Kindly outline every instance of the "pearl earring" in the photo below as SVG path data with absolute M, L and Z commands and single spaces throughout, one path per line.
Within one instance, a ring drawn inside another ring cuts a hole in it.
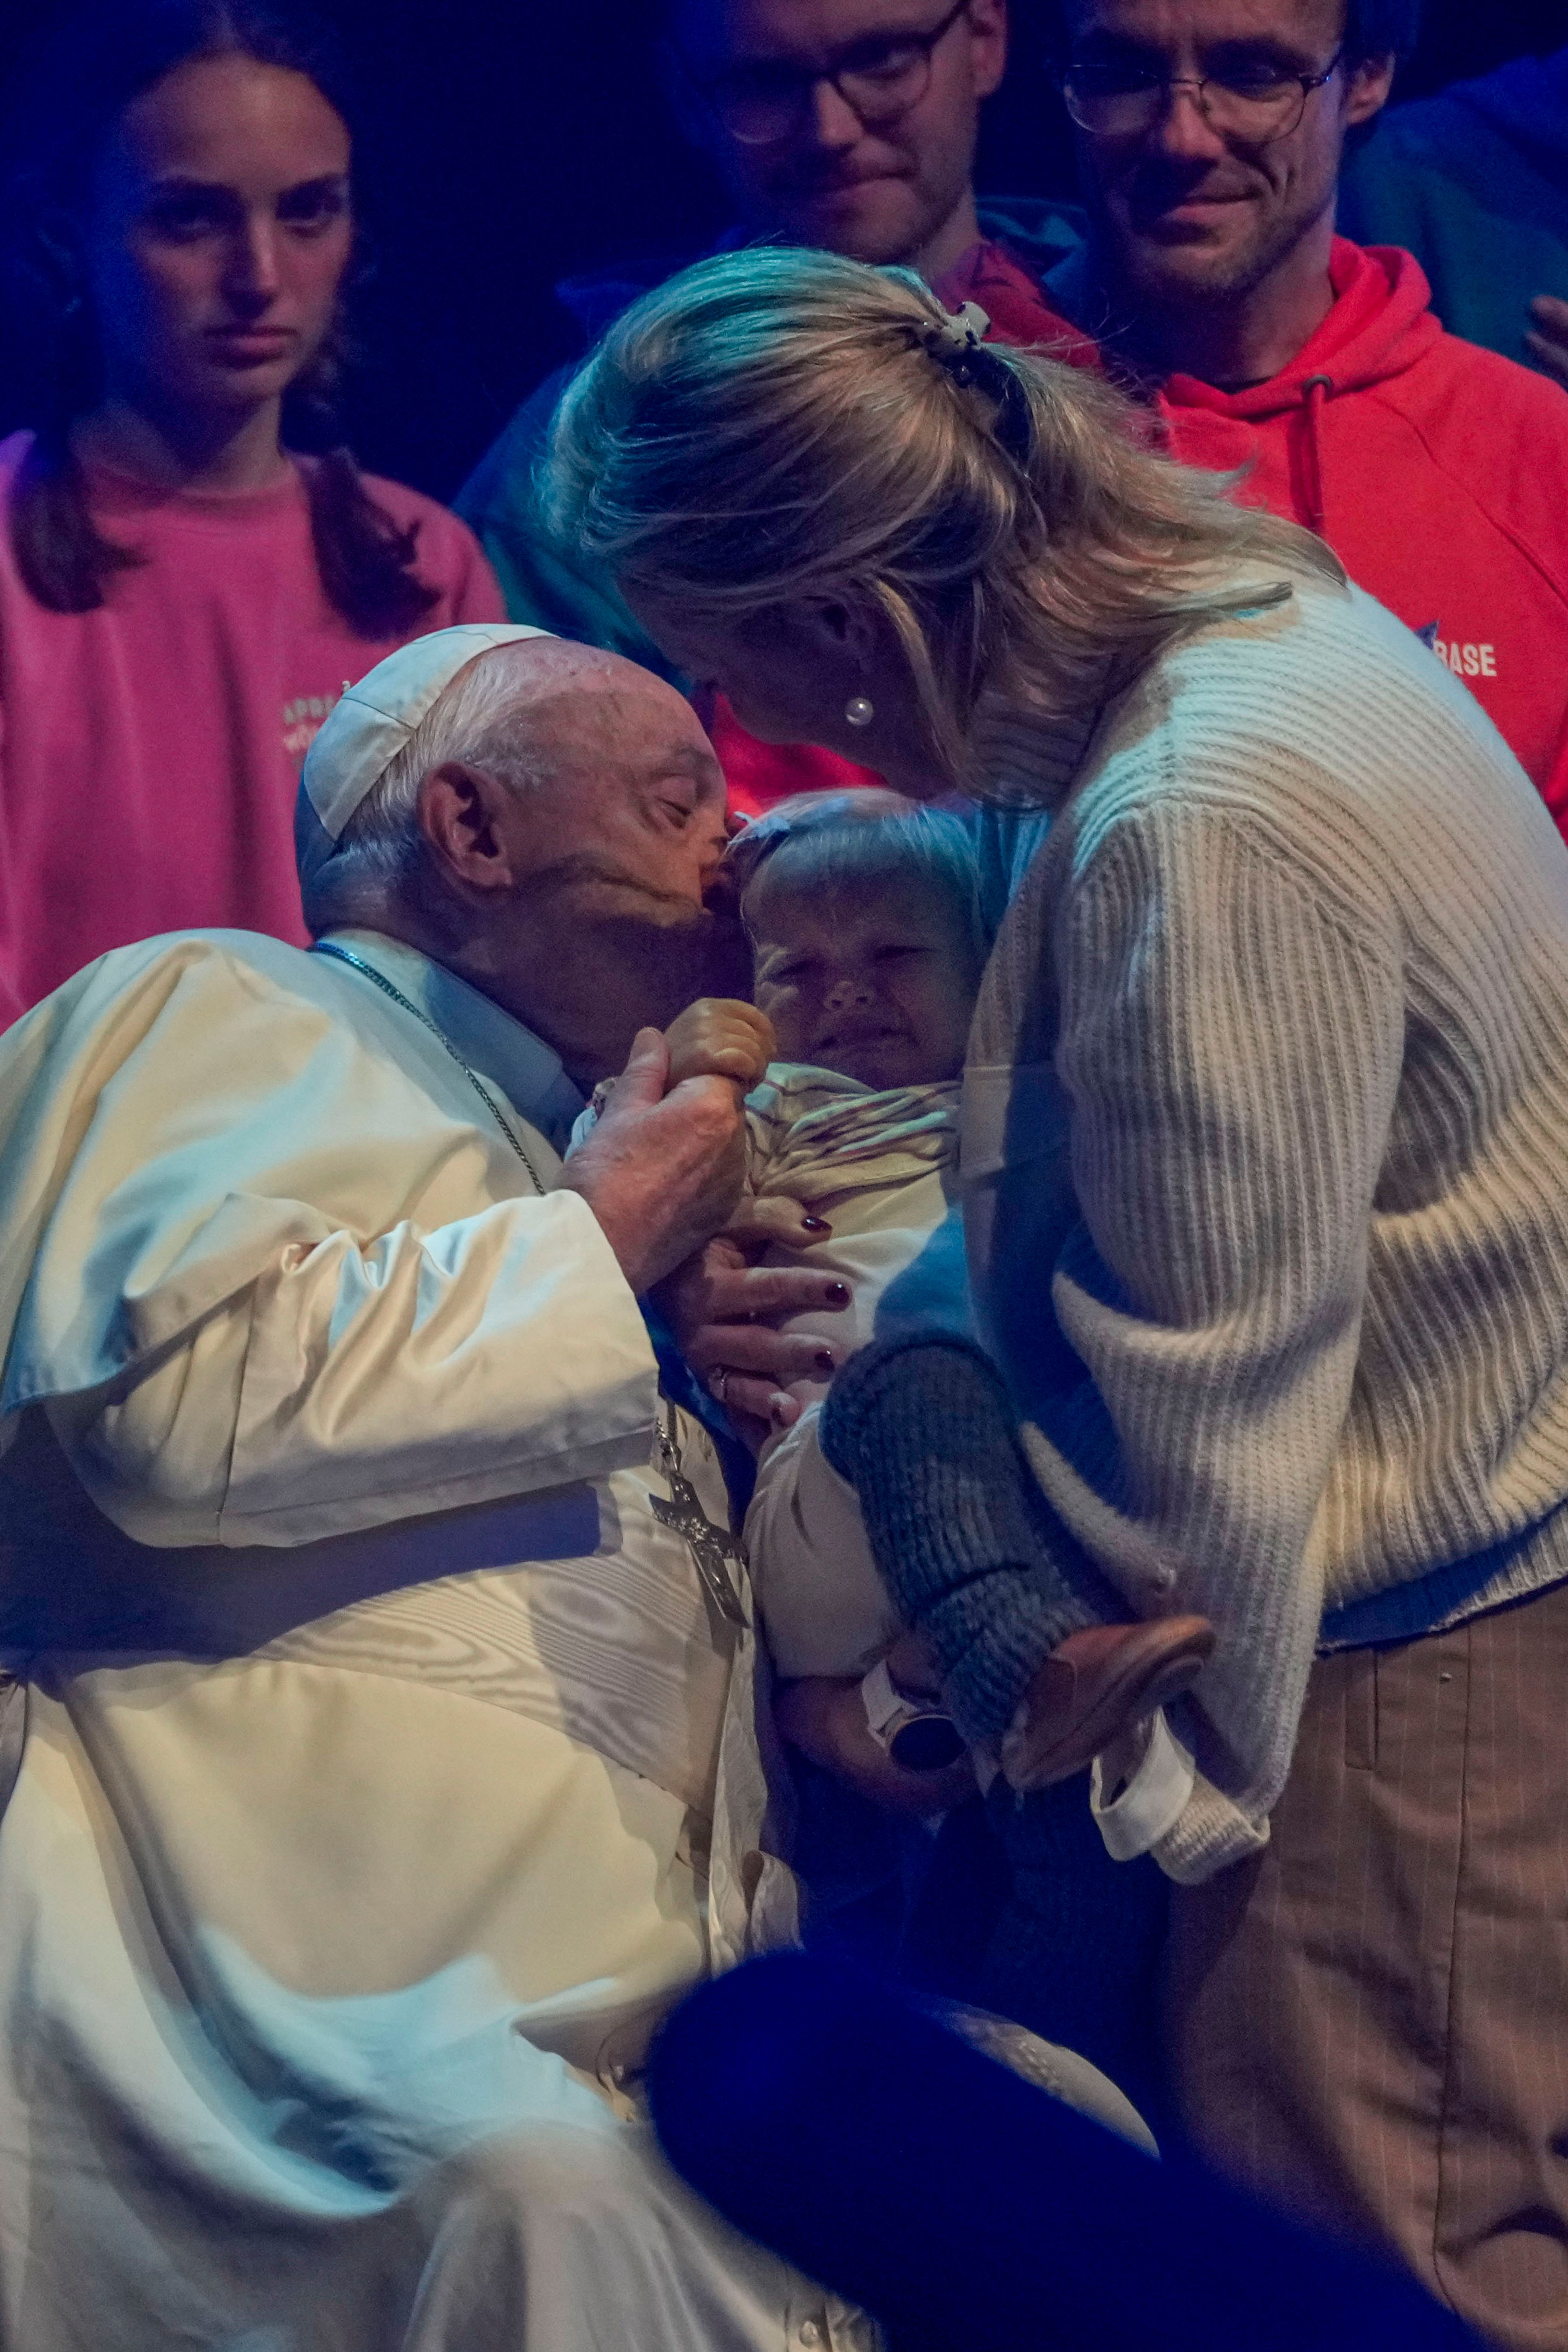
M 862 694 L 856 694 L 847 701 L 845 711 L 846 721 L 852 727 L 864 728 L 870 724 L 874 717 L 874 707 L 869 698 Z

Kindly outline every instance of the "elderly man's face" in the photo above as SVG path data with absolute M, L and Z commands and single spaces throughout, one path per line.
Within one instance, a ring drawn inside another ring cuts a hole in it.
M 676 10 L 672 28 L 693 122 L 746 224 L 757 232 L 876 264 L 915 262 L 970 194 L 980 104 L 999 85 L 1005 64 L 1005 0 L 686 0 Z M 899 100 L 912 87 L 917 94 L 906 108 Z M 843 89 L 826 78 L 838 71 Z
M 1159 305 L 1235 301 L 1261 287 L 1332 207 L 1345 130 L 1375 113 L 1388 94 L 1393 58 L 1351 66 L 1341 60 L 1345 0 L 1064 0 L 1069 61 L 1103 73 L 1131 67 L 1180 82 L 1146 128 L 1132 131 L 1077 131 L 1079 170 L 1100 239 L 1117 275 L 1133 293 Z M 1303 95 L 1299 119 L 1284 135 L 1252 142 L 1223 120 L 1223 93 L 1205 105 L 1195 85 L 1206 77 L 1323 76 L 1330 77 Z
M 483 920 L 465 968 L 559 1049 L 575 1072 L 616 1069 L 639 1025 L 664 1025 L 700 994 L 749 994 L 750 960 L 733 908 L 709 906 L 729 831 L 723 775 L 690 705 L 660 679 L 616 656 L 553 642 L 518 649 L 519 730 L 538 781 L 492 795 L 487 821 L 468 820 L 479 847 L 466 875 L 485 879 L 471 903 Z

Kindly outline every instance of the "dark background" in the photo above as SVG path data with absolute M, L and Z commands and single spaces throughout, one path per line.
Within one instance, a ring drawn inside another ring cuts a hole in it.
M 347 397 L 347 432 L 364 464 L 440 496 L 451 496 L 522 394 L 580 344 L 577 328 L 553 297 L 557 279 L 629 257 L 694 253 L 723 226 L 721 198 L 703 163 L 680 143 L 666 119 L 651 68 L 653 9 L 634 0 L 325 0 L 322 12 L 339 29 L 363 100 L 358 170 L 372 270 L 356 309 L 363 361 Z M 981 189 L 995 194 L 1070 194 L 1071 170 L 1059 104 L 1045 82 L 1029 0 L 1015 0 L 1016 55 L 1009 82 L 989 110 L 979 172 Z M 1401 94 L 1419 95 L 1528 51 L 1550 51 L 1568 37 L 1566 0 L 1428 0 L 1422 45 L 1402 79 Z M 0 116 L 19 61 L 39 30 L 63 12 L 56 0 L 0 0 Z M 25 424 L 0 351 L 0 432 Z

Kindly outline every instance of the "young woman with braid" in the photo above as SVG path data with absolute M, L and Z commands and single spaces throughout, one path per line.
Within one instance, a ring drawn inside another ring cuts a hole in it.
M 457 621 L 500 618 L 500 593 L 468 529 L 427 498 L 364 475 L 330 437 L 331 402 L 345 352 L 342 296 L 354 245 L 350 138 L 341 93 L 310 32 L 261 0 L 93 0 L 62 25 L 20 101 L 5 148 L 11 345 L 30 371 L 33 429 L 0 444 L 0 1023 L 16 1015 L 100 951 L 149 934 L 193 925 L 237 925 L 303 941 L 292 845 L 293 803 L 305 748 L 348 679 L 411 635 Z
M 1173 1885 L 1167 2054 L 1185 2125 L 1217 2160 L 1325 2222 L 1380 2242 L 1510 2352 L 1559 2334 L 1568 2301 L 1568 1954 L 1559 1921 L 1568 1862 L 1568 851 L 1528 778 L 1468 694 L 1305 532 L 1225 500 L 1225 484 L 1152 453 L 1106 384 L 978 339 L 911 277 L 801 252 L 749 252 L 700 265 L 626 313 L 563 404 L 546 494 L 555 527 L 592 551 L 673 661 L 721 687 L 753 732 L 861 749 L 897 790 L 928 800 L 960 786 L 987 803 L 993 871 L 1010 898 L 982 986 L 964 1071 L 960 1184 L 978 1314 L 1006 1384 L 977 1352 L 939 1336 L 866 1348 L 837 1372 L 818 1424 L 823 1455 L 858 1495 L 872 1551 L 904 1618 L 927 1633 L 960 1727 L 1003 1751 L 1017 1708 L 1075 1628 L 1194 1612 L 1213 1621 L 1216 1646 L 1156 1754 L 1134 1721 L 1112 1743 L 1148 1847 Z M 712 1279 L 689 1345 L 703 1369 L 724 1362 L 714 1303 L 745 1282 Z M 1068 1725 L 1097 1697 L 1095 1675 L 1066 1677 L 1051 1704 Z M 752 1344 L 727 1395 L 766 1403 Z M 860 1704 L 853 1684 L 824 1705 L 826 1737 Z

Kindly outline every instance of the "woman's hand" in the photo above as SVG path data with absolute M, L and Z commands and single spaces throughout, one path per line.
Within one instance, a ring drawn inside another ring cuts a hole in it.
M 858 1678 L 808 1677 L 782 1685 L 774 1698 L 775 1719 L 783 1738 L 807 1758 L 882 1810 L 923 1818 L 951 1809 L 976 1793 L 977 1783 L 968 1755 L 938 1771 L 912 1771 L 897 1764 L 871 1734 Z
M 829 1380 L 839 1360 L 837 1350 L 816 1336 L 781 1332 L 775 1325 L 806 1312 L 841 1311 L 850 1305 L 849 1286 L 836 1276 L 803 1267 L 763 1267 L 752 1261 L 768 1241 L 795 1238 L 805 1243 L 821 1239 L 829 1229 L 820 1220 L 809 1219 L 793 1202 L 763 1203 L 769 1213 L 765 1225 L 752 1219 L 716 1237 L 673 1273 L 658 1290 L 658 1301 L 679 1349 L 697 1379 L 723 1404 L 742 1438 L 757 1451 L 771 1432 L 788 1427 L 802 1409 L 788 1391 L 790 1382 Z
M 942 1685 L 940 1665 L 934 1644 L 924 1632 L 910 1626 L 900 1633 L 887 1654 L 886 1663 L 890 1679 L 896 1690 L 905 1697 L 942 1709 L 947 1704 Z

